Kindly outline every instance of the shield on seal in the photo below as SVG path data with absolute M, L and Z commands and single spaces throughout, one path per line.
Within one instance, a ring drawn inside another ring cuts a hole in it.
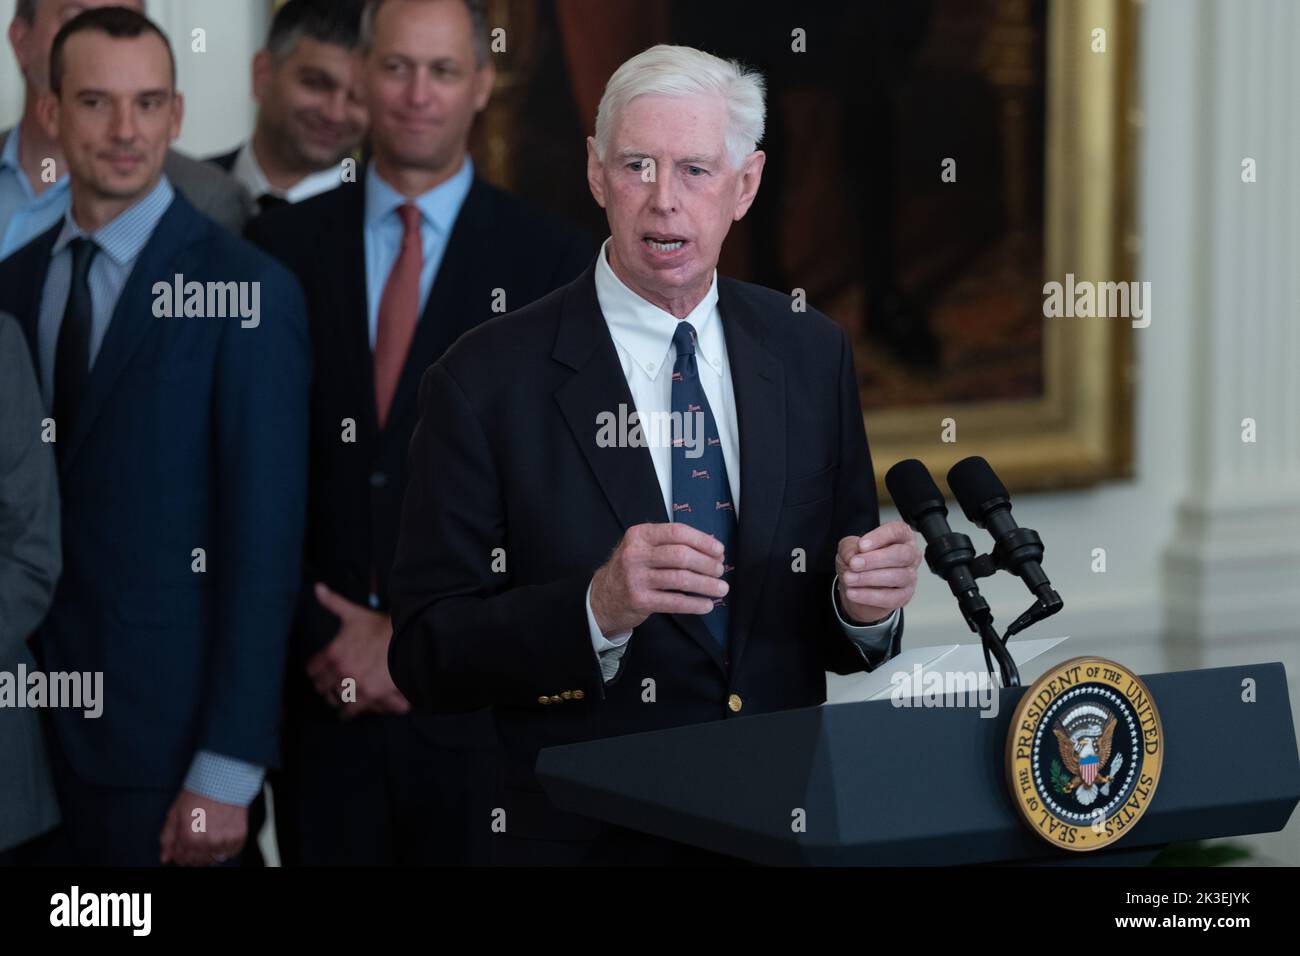
M 1080 759 L 1079 764 L 1080 775 L 1085 785 L 1091 787 L 1097 775 L 1099 767 L 1099 759 L 1097 755 L 1093 754 Z

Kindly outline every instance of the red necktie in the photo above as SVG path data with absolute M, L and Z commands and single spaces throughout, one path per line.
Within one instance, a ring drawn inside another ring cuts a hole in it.
M 421 214 L 417 207 L 408 202 L 397 208 L 403 222 L 403 237 L 400 252 L 387 280 L 379 305 L 375 346 L 373 354 L 376 403 L 379 427 L 384 427 L 397 389 L 419 316 L 420 280 L 423 264 L 423 253 L 421 231 Z

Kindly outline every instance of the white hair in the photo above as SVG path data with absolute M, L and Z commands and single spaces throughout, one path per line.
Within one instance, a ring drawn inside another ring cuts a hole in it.
M 623 63 L 608 81 L 598 108 L 594 138 L 597 157 L 603 161 L 617 117 L 636 98 L 648 95 L 683 97 L 703 94 L 721 97 L 727 109 L 727 127 L 724 134 L 727 154 L 733 167 L 739 167 L 745 158 L 757 148 L 765 130 L 765 81 L 760 73 L 733 60 L 725 60 L 694 48 L 660 44 L 646 50 Z

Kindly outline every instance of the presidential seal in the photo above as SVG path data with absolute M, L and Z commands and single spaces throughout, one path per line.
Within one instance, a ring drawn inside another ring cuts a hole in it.
M 1154 700 L 1144 682 L 1121 665 L 1101 658 L 1080 657 L 1067 661 L 1039 678 L 1024 694 L 1013 713 L 1006 748 L 1006 768 L 1013 801 L 1031 829 L 1056 846 L 1069 851 L 1089 851 L 1107 847 L 1132 829 L 1151 803 L 1160 775 L 1164 745 L 1162 728 Z

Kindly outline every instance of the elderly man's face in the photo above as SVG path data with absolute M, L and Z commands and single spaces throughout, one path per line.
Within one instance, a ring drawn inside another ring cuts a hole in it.
M 597 159 L 593 140 L 588 142 L 588 179 L 594 198 L 606 210 L 612 237 L 610 252 L 611 267 L 623 282 L 644 298 L 681 318 L 707 293 L 729 227 L 744 216 L 757 193 L 765 156 L 760 152 L 753 153 L 734 169 L 725 149 L 726 109 L 722 98 L 713 96 L 671 97 L 648 95 L 635 98 L 616 120 L 604 160 Z

